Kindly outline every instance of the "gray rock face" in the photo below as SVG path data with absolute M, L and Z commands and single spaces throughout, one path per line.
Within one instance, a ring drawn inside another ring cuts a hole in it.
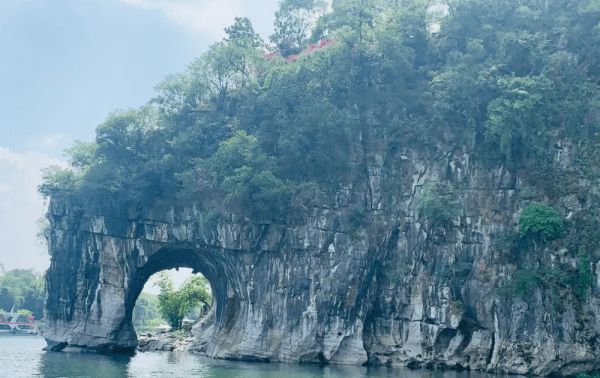
M 449 154 L 435 160 L 406 150 L 393 157 L 375 154 L 368 162 L 367 178 L 337 192 L 333 206 L 311 209 L 302 220 L 283 224 L 257 224 L 235 213 L 210 218 L 199 204 L 157 204 L 147 209 L 123 208 L 110 203 L 98 208 L 81 207 L 64 200 L 52 199 L 49 210 L 51 267 L 48 272 L 45 305 L 45 336 L 51 349 L 78 348 L 115 352 L 134 349 L 138 343 L 131 320 L 134 304 L 147 279 L 157 271 L 186 266 L 204 274 L 211 283 L 216 304 L 207 318 L 194 327 L 195 350 L 212 357 L 245 360 L 445 367 L 457 367 L 518 374 L 568 374 L 600 367 L 600 320 L 597 265 L 593 260 L 594 282 L 584 302 L 568 288 L 553 294 L 545 285 L 537 285 L 524 295 L 503 295 L 499 289 L 521 263 L 493 245 L 498 233 L 516 227 L 520 211 L 531 201 L 520 195 L 528 180 L 503 169 L 483 170 L 472 163 L 468 154 Z M 444 178 L 456 189 L 456 211 L 451 220 L 439 225 L 416 211 L 427 181 Z M 534 265 L 572 262 L 577 267 L 576 255 L 549 244 L 532 246 L 523 259 Z M 584 201 L 566 195 L 553 203 L 567 220 L 592 207 Z

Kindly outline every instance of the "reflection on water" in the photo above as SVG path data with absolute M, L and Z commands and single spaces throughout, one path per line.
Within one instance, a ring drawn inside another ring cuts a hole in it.
M 490 375 L 474 372 L 435 372 L 424 370 L 417 370 L 328 365 L 324 366 L 311 365 L 247 363 L 215 360 L 185 353 L 169 352 L 139 353 L 133 356 L 104 356 L 91 354 L 48 353 L 41 351 L 46 344 L 42 338 L 0 338 L 0 376 L 5 377 L 39 377 L 50 378 L 67 377 L 138 378 L 171 377 L 232 378 L 372 378 L 400 377 L 405 378 L 492 378 Z
M 122 356 L 103 356 L 92 354 L 51 353 L 42 352 L 36 369 L 30 370 L 29 376 L 40 377 L 127 377 L 127 369 L 132 357 Z

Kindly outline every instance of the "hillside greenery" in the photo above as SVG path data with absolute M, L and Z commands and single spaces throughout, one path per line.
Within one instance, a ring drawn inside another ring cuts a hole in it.
M 447 0 L 439 4 L 423 0 L 334 0 L 330 8 L 315 0 L 283 0 L 276 15 L 275 31 L 268 44 L 262 41 L 247 18 L 237 18 L 222 41 L 217 42 L 183 71 L 168 76 L 156 86 L 156 96 L 141 108 L 115 111 L 97 128 L 94 142 L 76 142 L 69 151 L 70 169 L 48 168 L 39 189 L 44 196 L 64 197 L 83 202 L 117 198 L 122 201 L 144 204 L 177 198 L 212 200 L 264 222 L 282 221 L 286 216 L 331 199 L 336 189 L 364 178 L 366 163 L 376 147 L 392 154 L 407 146 L 434 153 L 439 146 L 466 147 L 481 164 L 534 171 L 544 195 L 550 198 L 565 187 L 550 163 L 557 140 L 568 139 L 582 147 L 577 159 L 588 175 L 597 175 L 600 105 L 600 3 L 596 0 Z M 453 215 L 444 209 L 452 203 L 450 196 L 443 201 L 423 204 L 422 211 L 433 211 L 441 223 Z
M 142 332 L 150 332 L 156 327 L 165 322 L 158 310 L 158 295 L 144 292 L 142 292 L 138 298 L 135 305 L 132 316 L 132 321 L 135 329 L 138 334 Z
M 14 305 L 15 310 L 23 311 L 26 310 L 28 314 L 32 314 L 36 319 L 41 320 L 43 315 L 44 280 L 43 275 L 31 269 L 27 270 L 19 269 L 10 270 L 5 272 L 2 265 L 0 263 L 0 309 L 10 312 Z

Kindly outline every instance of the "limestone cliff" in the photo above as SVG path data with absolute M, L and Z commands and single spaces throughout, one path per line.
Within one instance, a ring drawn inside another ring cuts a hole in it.
M 536 282 L 525 293 L 510 293 L 506 288 L 514 274 L 525 266 L 535 269 L 564 267 L 567 276 L 578 270 L 577 254 L 564 246 L 564 242 L 546 243 L 531 241 L 511 249 L 497 247 L 500 234 L 516 229 L 520 211 L 533 200 L 549 201 L 574 228 L 581 214 L 598 216 L 592 200 L 593 185 L 580 178 L 566 147 L 556 148 L 555 167 L 573 176 L 578 189 L 552 198 L 529 190 L 536 187 L 530 173 L 480 167 L 466 152 L 440 149 L 436 156 L 411 150 L 369 155 L 365 177 L 338 191 L 330 205 L 314 207 L 301 216 L 281 224 L 258 224 L 238 213 L 224 212 L 214 217 L 202 203 L 157 203 L 149 209 L 115 203 L 85 206 L 54 197 L 47 213 L 51 223 L 49 249 L 53 259 L 47 277 L 45 308 L 46 323 L 45 336 L 52 350 L 75 346 L 100 351 L 132 350 L 138 342 L 131 321 L 133 306 L 146 280 L 157 271 L 178 267 L 191 267 L 206 276 L 211 283 L 216 303 L 209 317 L 195 327 L 196 350 L 213 357 L 245 360 L 450 367 L 523 374 L 566 374 L 600 368 L 599 277 L 597 259 L 593 259 L 594 282 L 583 298 L 567 287 Z M 437 223 L 417 211 L 427 183 L 441 180 L 453 188 L 451 220 Z

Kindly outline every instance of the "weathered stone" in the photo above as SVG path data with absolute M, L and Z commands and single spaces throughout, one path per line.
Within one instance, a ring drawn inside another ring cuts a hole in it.
M 367 179 L 339 189 L 333 208 L 310 209 L 303 220 L 281 224 L 257 224 L 238 214 L 224 213 L 216 220 L 199 211 L 203 206 L 161 203 L 148 210 L 112 205 L 88 208 L 57 199 L 51 200 L 48 217 L 51 222 L 49 245 L 52 262 L 47 277 L 45 308 L 45 334 L 50 350 L 79 349 L 106 351 L 133 350 L 138 343 L 131 321 L 134 304 L 147 279 L 158 271 L 178 267 L 189 267 L 203 274 L 211 283 L 216 304 L 205 319 L 193 327 L 194 350 L 219 358 L 265 361 L 290 361 L 468 368 L 496 372 L 527 374 L 568 374 L 600 367 L 600 350 L 596 344 L 600 333 L 599 267 L 594 260 L 594 283 L 584 303 L 566 289 L 556 295 L 535 286 L 528 295 L 501 296 L 497 288 L 521 263 L 494 248 L 494 235 L 517 226 L 519 212 L 528 202 L 514 193 L 527 185 L 527 178 L 500 168 L 488 171 L 476 166 L 467 154 L 443 154 L 442 164 L 410 150 L 394 156 L 375 154 L 368 160 Z M 416 211 L 425 182 L 446 176 L 458 190 L 456 215 L 445 225 L 434 224 Z M 577 255 L 534 247 L 522 258 L 536 264 L 565 260 L 576 269 Z M 555 207 L 565 215 L 582 210 L 586 201 L 569 196 L 557 200 Z M 394 174 L 403 182 L 392 193 L 382 189 Z M 362 224 L 352 224 L 352 212 L 359 207 L 367 213 Z M 386 159 L 395 159 L 403 165 L 398 172 L 387 168 Z M 561 160 L 567 159 L 563 148 Z

